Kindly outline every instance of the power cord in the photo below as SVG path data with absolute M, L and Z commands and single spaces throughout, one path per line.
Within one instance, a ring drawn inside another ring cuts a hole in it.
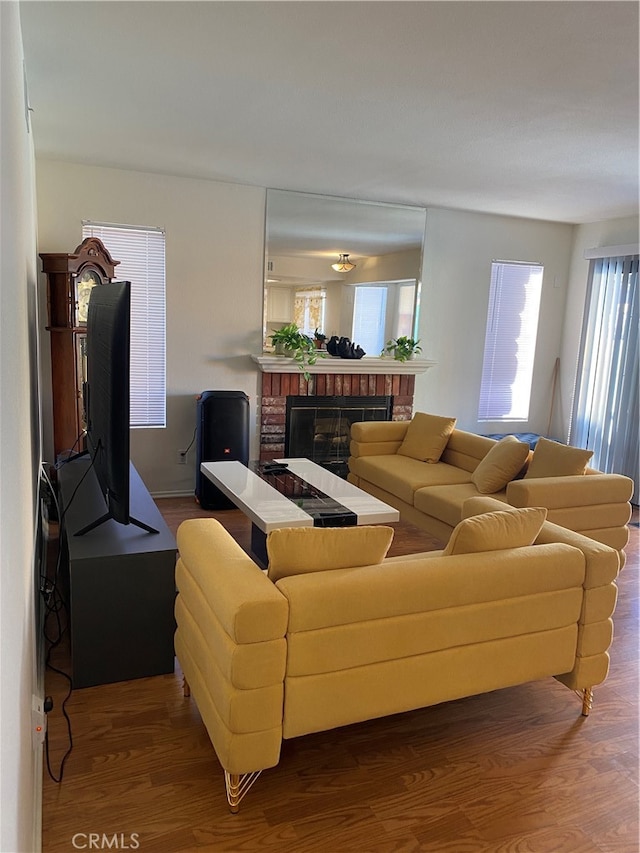
M 197 425 L 194 429 L 191 441 L 188 445 L 184 450 L 180 451 L 181 457 L 184 459 L 187 455 L 189 451 L 194 443 L 196 437 Z
M 100 440 L 98 443 L 93 454 L 90 459 L 90 462 L 82 476 L 76 485 L 60 517 L 60 534 L 62 535 L 63 522 L 67 512 L 72 504 L 74 499 L 84 480 L 88 475 L 92 468 L 94 467 L 97 456 L 102 446 Z
M 47 602 L 47 614 L 45 618 L 44 635 L 46 641 L 49 645 L 45 662 L 46 668 L 66 679 L 68 683 L 68 689 L 61 705 L 61 709 L 66 721 L 69 744 L 60 764 L 59 775 L 55 775 L 51 768 L 49 736 L 49 726 L 45 733 L 45 749 L 47 769 L 52 780 L 57 783 L 62 782 L 65 764 L 70 755 L 73 748 L 73 742 L 71 720 L 67 711 L 66 705 L 72 693 L 73 685 L 71 676 L 51 663 L 51 653 L 61 642 L 66 632 L 68 622 L 63 626 L 61 620 L 61 612 L 66 612 L 66 603 L 57 588 L 53 586 L 45 600 Z M 55 639 L 49 636 L 47 632 L 47 622 L 52 615 L 56 617 L 57 635 Z M 45 700 L 44 710 L 47 712 L 53 709 L 53 700 L 48 696 Z
M 61 761 L 58 777 L 56 776 L 51 767 L 48 725 L 45 734 L 45 751 L 47 770 L 52 780 L 57 783 L 62 783 L 65 765 L 73 748 L 71 720 L 65 706 L 72 693 L 73 685 L 71 676 L 51 663 L 51 654 L 60 644 L 68 628 L 68 613 L 65 600 L 59 589 L 59 579 L 61 567 L 64 512 L 60 513 L 60 507 L 55 489 L 43 464 L 41 472 L 49 488 L 49 496 L 53 501 L 59 522 L 57 554 L 53 578 L 41 574 L 40 590 L 45 606 L 45 613 L 43 623 L 43 635 L 48 646 L 45 662 L 45 668 L 65 678 L 68 683 L 68 689 L 60 707 L 66 720 L 69 745 Z M 48 714 L 54 707 L 52 698 L 48 695 L 44 701 L 43 710 Z M 49 634 L 49 623 L 54 616 L 57 636 L 53 637 Z M 64 625 L 61 617 L 62 613 L 67 614 Z

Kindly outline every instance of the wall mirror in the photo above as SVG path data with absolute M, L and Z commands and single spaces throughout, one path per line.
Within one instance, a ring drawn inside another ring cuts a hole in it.
M 423 251 L 426 220 L 426 208 L 372 202 L 278 190 L 268 188 L 266 206 L 266 247 L 263 337 L 264 350 L 271 351 L 270 335 L 285 324 L 294 323 L 311 337 L 317 329 L 329 338 L 333 335 L 348 337 L 370 356 L 378 356 L 387 340 L 403 335 L 417 337 Z

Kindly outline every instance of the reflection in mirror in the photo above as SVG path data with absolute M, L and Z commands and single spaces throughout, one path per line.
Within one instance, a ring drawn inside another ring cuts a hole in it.
M 266 350 L 271 350 L 270 334 L 291 321 L 311 337 L 317 329 L 329 339 L 333 335 L 348 337 L 370 356 L 379 356 L 387 340 L 403 335 L 417 337 L 422 261 L 426 216 L 425 208 L 371 202 L 270 189 L 267 193 L 263 342 Z

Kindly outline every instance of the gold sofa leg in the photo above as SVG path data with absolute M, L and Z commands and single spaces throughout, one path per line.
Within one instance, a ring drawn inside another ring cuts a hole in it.
M 187 681 L 186 677 L 183 677 L 183 696 L 188 698 L 189 696 L 190 698 L 191 692 L 190 687 Z
M 245 774 L 231 774 L 225 771 L 225 783 L 227 798 L 231 812 L 235 814 L 239 811 L 239 804 L 260 775 L 262 771 L 256 771 Z
M 591 710 L 593 705 L 593 692 L 592 688 L 585 688 L 580 695 L 581 695 L 582 699 L 582 716 L 589 716 Z

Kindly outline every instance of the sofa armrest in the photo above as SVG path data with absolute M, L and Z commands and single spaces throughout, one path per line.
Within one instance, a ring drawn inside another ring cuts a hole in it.
M 536 547 L 553 543 L 560 543 L 574 547 L 582 552 L 585 562 L 585 568 L 583 601 L 579 621 L 575 665 L 570 672 L 555 676 L 571 689 L 582 690 L 600 683 L 606 678 L 609 664 L 608 650 L 611 644 L 613 633 L 612 617 L 617 599 L 615 580 L 623 563 L 622 556 L 616 549 L 586 536 L 546 520 L 535 542 Z M 504 510 L 500 502 L 488 497 L 474 497 L 464 502 L 462 518 L 485 512 Z M 548 478 L 556 482 L 562 480 L 579 480 L 584 483 L 584 477 Z M 535 484 L 542 481 L 533 479 L 528 482 Z
M 579 533 L 570 530 L 546 520 L 534 544 L 549 544 L 553 542 L 560 542 L 572 546 L 581 550 L 585 558 L 585 577 L 584 586 L 585 590 L 607 585 L 613 583 L 618 575 L 620 567 L 620 558 L 617 550 Z
M 220 523 L 213 519 L 192 519 L 181 523 L 177 536 L 180 555 L 176 571 L 177 586 L 175 650 L 179 662 L 222 767 L 232 775 L 253 773 L 278 764 L 282 739 L 282 715 L 287 648 L 285 636 L 288 618 L 288 603 L 268 578 L 234 541 Z
M 570 672 L 559 674 L 555 677 L 570 688 L 576 690 L 590 689 L 605 680 L 609 667 L 609 650 L 613 637 L 613 616 L 617 599 L 617 587 L 615 582 L 621 563 L 620 556 L 616 550 L 585 536 L 550 522 L 545 522 L 535 545 L 552 542 L 561 542 L 582 550 L 585 558 L 585 575 L 583 604 L 579 622 L 575 665 Z
M 353 423 L 351 430 L 350 455 L 354 457 L 386 455 L 395 455 L 404 440 L 410 421 L 370 421 Z
M 358 442 L 376 442 L 403 441 L 411 421 L 368 421 L 354 423 L 351 428 L 351 438 Z
M 259 643 L 284 637 L 287 628 L 288 612 L 287 602 L 262 571 L 240 547 L 216 519 L 190 519 L 180 525 L 177 535 L 181 569 L 191 576 L 208 606 L 234 643 Z
M 506 495 L 508 503 L 517 507 L 545 506 L 549 509 L 561 509 L 565 508 L 628 502 L 633 494 L 633 480 L 620 474 L 600 474 L 521 479 L 512 481 L 507 485 Z
M 351 425 L 351 441 L 350 450 L 352 456 L 381 456 L 396 453 L 403 441 L 409 427 L 409 421 L 363 421 Z
M 585 577 L 584 586 L 585 590 L 610 584 L 616 579 L 620 569 L 620 555 L 618 551 L 587 536 L 545 520 L 534 544 L 562 543 L 579 549 L 585 557 Z M 490 497 L 478 496 L 465 500 L 462 510 L 462 519 L 483 513 L 509 510 L 509 507 Z

